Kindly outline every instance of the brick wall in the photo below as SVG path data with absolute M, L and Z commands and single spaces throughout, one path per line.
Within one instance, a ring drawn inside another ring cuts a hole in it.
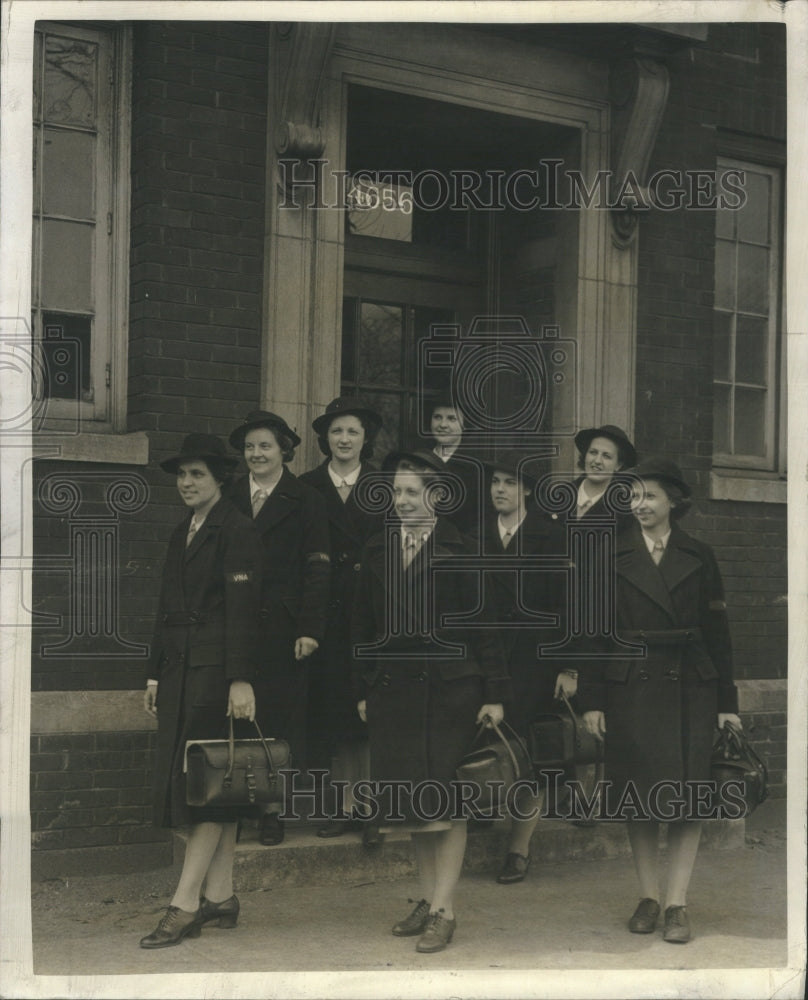
M 636 417 L 636 443 L 641 454 L 664 453 L 676 460 L 695 489 L 696 504 L 682 526 L 715 548 L 726 587 L 738 678 L 785 678 L 787 670 L 786 629 L 786 505 L 708 500 L 712 451 L 712 355 L 715 213 L 683 209 L 676 211 L 652 211 L 640 221 Z M 707 44 L 669 60 L 671 79 L 668 103 L 650 169 L 715 169 L 722 130 L 780 141 L 785 140 L 784 30 L 778 25 L 711 25 Z M 746 719 L 759 752 L 768 759 L 775 786 L 784 794 L 785 746 L 785 716 L 780 713 L 754 713 Z

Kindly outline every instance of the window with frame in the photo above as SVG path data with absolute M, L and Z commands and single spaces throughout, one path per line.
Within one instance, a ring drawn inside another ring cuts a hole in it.
M 41 361 L 41 377 L 33 389 L 38 398 L 47 400 L 45 430 L 76 429 L 93 432 L 125 432 L 127 367 L 131 34 L 127 26 L 90 27 L 39 22 L 35 32 L 33 87 L 34 92 L 32 274 L 32 326 Z
M 784 472 L 784 380 L 780 378 L 783 362 L 781 342 L 782 269 L 781 250 L 781 167 L 722 157 L 718 161 L 719 178 L 729 172 L 743 173 L 744 202 L 739 208 L 721 207 L 716 212 L 713 387 L 714 391 L 714 467 L 721 468 Z

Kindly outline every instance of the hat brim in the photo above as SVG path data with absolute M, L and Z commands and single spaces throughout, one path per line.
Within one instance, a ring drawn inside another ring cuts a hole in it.
M 401 450 L 388 453 L 382 464 L 382 471 L 388 472 L 393 471 L 400 461 L 408 460 L 417 465 L 424 466 L 437 474 L 446 473 L 445 463 L 437 456 L 432 453 L 415 449 L 411 450 Z
M 491 460 L 485 460 L 483 464 L 488 474 L 493 475 L 495 471 L 500 471 L 508 473 L 518 479 L 527 487 L 534 489 L 538 482 L 538 478 L 530 474 L 523 471 L 519 471 L 512 462 L 499 462 L 495 459 Z
M 203 461 L 207 464 L 214 463 L 227 468 L 233 471 L 238 465 L 238 460 L 228 456 L 221 455 L 210 453 L 194 453 L 196 452 L 171 457 L 159 463 L 159 467 L 165 472 L 175 476 L 178 472 L 179 466 L 183 463 L 198 460 Z
M 574 442 L 578 451 L 582 456 L 588 449 L 594 437 L 605 437 L 615 443 L 624 454 L 625 458 L 625 468 L 635 465 L 637 461 L 637 454 L 633 445 L 627 437 L 618 435 L 604 428 L 588 428 L 580 431 L 575 435 Z
M 292 442 L 292 447 L 297 448 L 301 442 L 301 438 L 285 424 L 265 419 L 261 419 L 238 427 L 231 433 L 228 440 L 232 448 L 243 454 L 246 435 L 252 430 L 263 428 L 282 433 L 289 437 Z
M 652 468 L 648 469 L 638 468 L 627 469 L 623 471 L 641 480 L 653 480 L 659 482 L 664 486 L 666 483 L 674 486 L 682 493 L 683 497 L 687 499 L 692 496 L 692 488 L 682 479 L 676 476 L 660 471 L 657 471 Z
M 355 416 L 367 422 L 371 427 L 370 433 L 377 433 L 382 426 L 383 421 L 380 415 L 374 411 L 363 407 L 355 407 L 321 415 L 312 422 L 311 427 L 319 437 L 324 437 L 327 433 L 331 423 L 336 419 L 345 416 Z

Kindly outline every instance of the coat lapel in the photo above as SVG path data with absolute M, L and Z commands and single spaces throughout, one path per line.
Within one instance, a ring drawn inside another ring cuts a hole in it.
M 691 575 L 699 571 L 703 564 L 698 552 L 690 543 L 689 536 L 675 525 L 671 532 L 664 556 L 659 565 L 659 570 L 668 588 L 671 592 L 679 586 Z
M 202 550 L 207 539 L 217 532 L 224 516 L 225 506 L 221 498 L 209 512 L 202 525 L 195 534 L 190 545 L 186 546 L 184 552 L 184 563 L 188 563 Z M 190 523 L 190 521 L 185 525 L 186 533 Z
M 618 541 L 616 567 L 617 573 L 659 606 L 670 619 L 672 624 L 677 624 L 677 616 L 666 581 L 647 549 L 639 527 L 636 526 L 624 534 Z
M 287 468 L 284 468 L 283 474 L 270 495 L 265 502 L 255 519 L 255 523 L 259 533 L 263 534 L 273 528 L 300 506 L 300 492 L 297 481 Z

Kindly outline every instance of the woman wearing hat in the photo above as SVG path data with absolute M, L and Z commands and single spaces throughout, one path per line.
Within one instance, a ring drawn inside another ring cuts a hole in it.
M 386 458 L 383 469 L 391 475 L 397 522 L 369 541 L 363 551 L 353 615 L 355 688 L 359 715 L 368 723 L 373 781 L 395 783 L 378 800 L 385 821 L 410 820 L 418 869 L 420 897 L 413 911 L 391 928 L 395 936 L 420 936 L 415 950 L 428 953 L 442 950 L 450 942 L 456 926 L 453 903 L 465 851 L 466 821 L 455 817 L 452 799 L 457 766 L 471 745 L 481 720 L 501 721 L 510 686 L 501 646 L 495 630 L 448 626 L 446 616 L 475 608 L 478 594 L 471 574 L 452 572 L 452 562 L 467 549 L 454 525 L 435 514 L 435 502 L 442 492 L 443 464 L 433 453 L 395 452 Z
M 260 556 L 254 525 L 221 496 L 237 462 L 226 454 L 222 442 L 208 434 L 190 434 L 178 455 L 162 462 L 160 468 L 176 477 L 177 487 L 188 511 L 169 540 L 144 701 L 145 709 L 158 720 L 154 808 L 155 824 L 166 828 L 187 827 L 187 846 L 179 883 L 168 908 L 154 932 L 140 940 L 141 947 L 151 949 L 179 944 L 185 937 L 198 937 L 203 924 L 217 919 L 220 926 L 235 926 L 240 906 L 233 892 L 232 876 L 238 816 L 225 809 L 187 807 L 183 759 L 186 740 L 226 738 L 228 717 L 253 720 L 255 713 L 254 689 L 259 661 L 257 644 Z
M 650 459 L 631 470 L 636 479 L 633 495 L 634 526 L 618 536 L 615 564 L 616 574 L 617 630 L 621 639 L 638 644 L 638 656 L 605 661 L 581 673 L 579 697 L 588 729 L 605 740 L 605 768 L 607 783 L 607 815 L 625 819 L 642 897 L 628 925 L 632 933 L 653 933 L 660 914 L 658 835 L 660 821 L 668 822 L 668 872 L 664 919 L 664 940 L 683 944 L 691 938 L 685 898 L 700 839 L 702 813 L 695 783 L 709 780 L 714 729 L 727 721 L 739 727 L 729 631 L 721 577 L 712 549 L 685 533 L 677 524 L 689 506 L 690 488 L 675 463 L 663 458 Z
M 330 540 L 331 578 L 330 600 L 323 643 L 312 657 L 308 723 L 309 766 L 330 768 L 332 778 L 348 782 L 347 793 L 356 781 L 367 777 L 367 730 L 357 715 L 351 687 L 351 668 L 350 617 L 362 548 L 365 542 L 384 526 L 381 517 L 362 508 L 357 500 L 357 484 L 376 468 L 370 464 L 376 437 L 382 425 L 382 416 L 355 398 L 338 397 L 312 423 L 321 452 L 327 457 L 318 467 L 302 475 L 300 481 L 314 488 L 322 497 L 327 513 Z M 337 817 L 317 831 L 320 837 L 336 837 L 344 832 L 347 823 Z M 377 826 L 369 824 L 364 829 L 363 844 L 373 846 L 379 842 Z M 349 795 L 335 797 L 337 813 L 347 817 L 352 805 Z
M 249 472 L 235 484 L 230 496 L 235 506 L 254 521 L 260 540 L 264 569 L 261 593 L 262 676 L 258 692 L 259 720 L 263 730 L 289 741 L 294 768 L 302 770 L 306 767 L 306 721 L 308 701 L 308 658 L 317 648 L 324 634 L 330 575 L 329 541 L 325 506 L 319 493 L 299 480 L 286 468 L 301 440 L 282 417 L 266 410 L 252 411 L 230 435 L 230 444 L 243 455 Z M 280 805 L 270 805 L 260 819 L 259 840 L 264 845 L 280 844 L 284 836 L 284 823 L 279 817 Z
M 623 430 L 613 424 L 581 430 L 575 437 L 575 444 L 578 451 L 578 467 L 584 474 L 575 480 L 578 496 L 573 516 L 577 519 L 609 514 L 605 493 L 615 474 L 621 470 L 635 465 L 637 460 L 636 451 Z M 633 523 L 630 513 L 616 514 L 618 531 Z
M 539 714 L 554 711 L 553 701 L 561 689 L 574 691 L 575 684 L 554 659 L 538 657 L 537 649 L 563 639 L 563 608 L 566 583 L 563 571 L 537 568 L 518 570 L 518 559 L 534 556 L 562 556 L 566 550 L 565 534 L 559 520 L 541 513 L 532 497 L 537 480 L 524 471 L 526 455 L 509 450 L 498 455 L 489 462 L 491 507 L 487 513 L 482 548 L 484 555 L 513 556 L 513 568 L 486 571 L 486 593 L 497 622 L 513 687 L 513 699 L 505 705 L 506 720 L 519 735 L 526 739 L 529 724 Z M 508 852 L 497 882 L 510 885 L 524 879 L 530 864 L 529 842 L 538 822 L 541 798 L 524 798 L 519 802 L 520 812 L 530 818 L 512 818 Z
M 464 423 L 462 411 L 455 403 L 450 393 L 446 392 L 427 399 L 427 413 L 433 445 L 433 454 L 439 458 L 446 470 L 459 478 L 463 486 L 463 494 L 457 507 L 448 516 L 462 534 L 471 534 L 479 532 L 481 511 L 481 491 L 480 486 L 482 467 L 478 459 L 461 448 Z

